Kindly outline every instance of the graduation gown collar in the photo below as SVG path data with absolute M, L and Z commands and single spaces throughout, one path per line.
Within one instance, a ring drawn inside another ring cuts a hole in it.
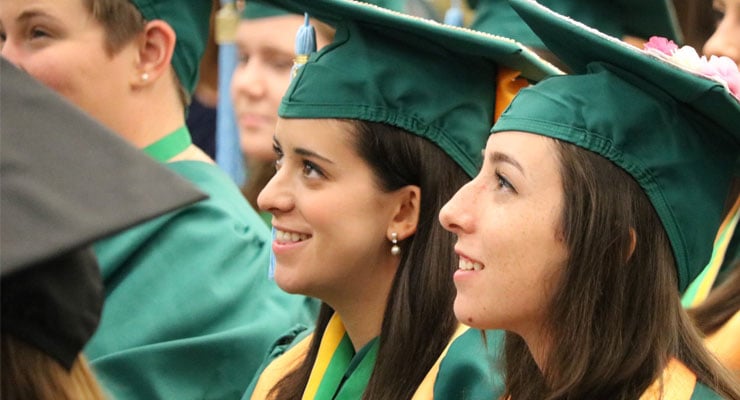
M 165 162 L 170 159 L 179 154 L 186 149 L 192 144 L 191 136 L 187 126 L 183 126 L 172 132 L 155 142 L 145 147 L 143 151 L 156 160 L 160 162 Z

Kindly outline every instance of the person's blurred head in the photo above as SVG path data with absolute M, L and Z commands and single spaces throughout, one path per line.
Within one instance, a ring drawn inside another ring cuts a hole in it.
M 275 157 L 272 144 L 280 101 L 290 82 L 290 73 L 295 55 L 295 41 L 296 33 L 304 21 L 304 17 L 297 14 L 289 13 L 273 7 L 248 2 L 242 15 L 243 17 L 238 27 L 236 42 L 239 56 L 239 61 L 231 82 L 231 95 L 239 127 L 241 148 L 244 155 L 251 160 L 272 161 Z M 317 21 L 311 21 L 316 29 L 317 48 L 321 48 L 333 40 L 333 30 L 329 26 Z
M 207 34 L 208 12 L 211 3 L 205 0 L 182 2 L 181 6 L 177 0 L 7 0 L 0 10 L 0 25 L 2 29 L 2 55 L 14 64 L 57 91 L 112 129 L 124 135 L 131 130 L 132 113 L 140 113 L 153 105 L 184 114 L 184 107 L 189 101 L 198 73 L 198 61 L 203 51 Z
M 726 56 L 734 60 L 737 65 L 740 66 L 740 0 L 713 0 L 713 7 L 718 17 L 718 21 L 715 31 L 705 44 L 703 50 L 706 55 Z

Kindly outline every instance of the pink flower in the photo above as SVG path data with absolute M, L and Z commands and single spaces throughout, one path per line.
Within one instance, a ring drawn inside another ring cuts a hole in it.
M 658 55 L 662 54 L 667 56 L 671 56 L 677 49 L 678 51 L 678 46 L 673 41 L 663 37 L 653 36 L 644 45 L 644 49 L 652 53 L 658 53 Z
M 651 55 L 664 60 L 674 65 L 683 69 L 716 81 L 724 85 L 733 96 L 740 100 L 740 72 L 736 63 L 730 58 L 723 56 L 722 57 L 712 56 L 708 59 L 704 56 L 699 56 L 695 49 L 689 46 L 684 46 L 680 48 L 672 41 L 662 37 L 653 36 L 644 45 L 645 52 Z
M 723 82 L 734 96 L 740 99 L 740 71 L 735 63 L 731 58 L 724 56 L 717 57 L 713 55 L 710 58 L 707 63 L 708 71 L 712 75 L 707 75 Z

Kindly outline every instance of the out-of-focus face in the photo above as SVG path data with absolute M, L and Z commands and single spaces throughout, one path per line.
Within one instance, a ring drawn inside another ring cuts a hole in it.
M 520 132 L 501 132 L 490 136 L 484 153 L 485 161 L 479 174 L 470 182 L 461 188 L 441 210 L 439 219 L 444 227 L 458 237 L 455 249 L 460 258 L 459 267 L 454 276 L 457 293 L 454 306 L 455 314 L 460 321 L 476 328 L 509 330 L 527 338 L 533 332 L 538 332 L 546 316 L 553 292 L 568 258 L 568 252 L 561 233 L 560 223 L 563 206 L 563 190 L 556 148 L 552 140 L 541 136 Z
M 713 0 L 713 7 L 718 16 L 718 24 L 714 33 L 705 44 L 703 50 L 706 55 L 726 56 L 734 60 L 736 64 L 740 67 L 740 0 Z
M 380 189 L 369 165 L 358 154 L 349 131 L 353 127 L 345 122 L 329 119 L 285 119 L 279 118 L 274 141 L 278 160 L 276 173 L 259 195 L 258 202 L 260 209 L 273 213 L 272 224 L 276 231 L 276 238 L 271 245 L 276 259 L 275 281 L 283 290 L 318 297 L 332 306 L 377 298 L 381 292 L 383 298 L 397 267 L 399 258 L 391 254 L 387 230 L 399 203 L 397 192 L 385 192 Z
M 303 17 L 298 15 L 285 15 L 255 19 L 245 19 L 240 22 L 237 33 L 237 45 L 239 57 L 239 63 L 233 75 L 231 85 L 231 94 L 239 128 L 242 152 L 250 159 L 270 161 L 275 157 L 272 146 L 272 140 L 276 125 L 278 108 L 282 97 L 290 83 L 290 73 L 293 63 L 296 32 L 303 23 Z
M 126 46 L 114 55 L 107 54 L 105 47 L 105 32 L 103 26 L 94 19 L 81 0 L 2 0 L 0 11 L 0 30 L 2 34 L 2 56 L 17 66 L 70 100 L 116 132 L 124 119 L 116 105 L 128 89 L 132 73 L 135 50 L 130 46 Z

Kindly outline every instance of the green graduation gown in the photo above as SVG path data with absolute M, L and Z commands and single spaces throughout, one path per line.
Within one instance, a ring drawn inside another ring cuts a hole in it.
M 94 245 L 102 270 L 106 296 L 102 318 L 97 332 L 84 350 L 104 388 L 117 400 L 136 399 L 238 399 L 256 371 L 275 339 L 296 323 L 312 324 L 318 309 L 318 302 L 283 292 L 267 276 L 271 238 L 269 230 L 227 176 L 214 165 L 197 161 L 179 161 L 166 165 L 209 195 L 209 199 L 138 226 Z

